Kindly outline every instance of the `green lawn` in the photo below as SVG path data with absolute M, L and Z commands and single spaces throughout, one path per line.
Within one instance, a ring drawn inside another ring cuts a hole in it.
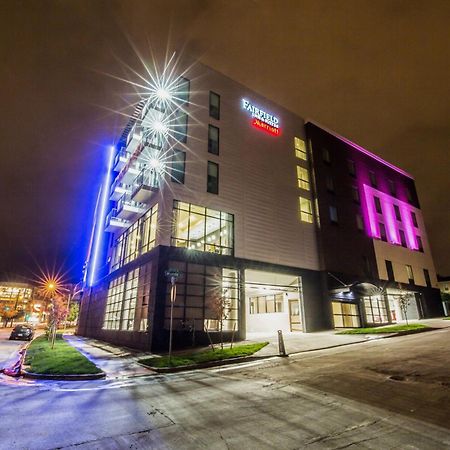
M 364 328 L 360 328 L 342 331 L 335 333 L 338 334 L 370 334 L 393 333 L 404 332 L 420 330 L 431 328 L 422 324 L 410 324 L 408 325 L 397 325 L 380 327 Z
M 239 357 L 250 356 L 268 344 L 268 342 L 263 342 L 261 343 L 249 344 L 236 346 L 232 348 L 223 348 L 225 349 L 216 348 L 216 350 L 209 350 L 193 353 L 188 353 L 180 355 L 172 356 L 170 366 L 168 356 L 153 358 L 147 358 L 138 361 L 145 365 L 158 368 L 173 367 L 193 365 L 200 363 L 227 359 Z
M 450 320 L 450 317 L 447 317 L 442 320 Z
M 31 373 L 58 375 L 79 375 L 100 373 L 102 371 L 98 368 L 77 350 L 65 341 L 59 333 L 55 341 L 54 349 L 51 349 L 51 344 L 45 335 L 39 337 L 32 341 L 26 352 L 25 365 L 30 366 L 25 369 Z

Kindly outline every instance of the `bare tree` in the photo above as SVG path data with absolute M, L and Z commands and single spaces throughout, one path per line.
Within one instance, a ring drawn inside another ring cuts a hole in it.
M 410 295 L 402 292 L 403 293 L 399 295 L 399 305 L 405 317 L 406 323 L 408 326 L 408 321 L 407 314 L 408 308 L 410 304 Z
M 217 321 L 218 326 L 218 330 L 220 334 L 220 339 L 221 349 L 223 349 L 223 335 L 224 323 L 230 316 L 232 304 L 232 300 L 226 296 L 228 290 L 217 287 L 209 299 L 207 303 L 207 308 L 211 311 L 213 316 L 212 318 Z

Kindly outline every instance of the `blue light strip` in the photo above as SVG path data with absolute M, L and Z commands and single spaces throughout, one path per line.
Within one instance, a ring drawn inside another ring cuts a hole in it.
M 95 225 L 95 235 L 92 262 L 89 273 L 88 285 L 92 287 L 95 282 L 98 268 L 98 260 L 101 248 L 101 243 L 103 239 L 104 231 L 105 227 L 106 211 L 108 204 L 108 200 L 111 183 L 112 168 L 115 154 L 115 147 L 111 146 L 109 149 L 107 171 L 102 188 L 101 202 L 99 211 Z

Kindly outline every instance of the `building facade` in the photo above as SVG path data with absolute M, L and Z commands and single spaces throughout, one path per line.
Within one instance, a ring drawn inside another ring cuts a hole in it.
M 391 258 L 399 282 L 409 285 L 399 267 L 410 255 L 392 256 L 373 235 L 361 234 L 342 219 L 342 245 L 348 254 L 356 238 L 373 271 L 367 278 L 357 256 L 337 258 L 329 245 L 335 236 L 324 220 L 327 193 L 323 193 L 323 169 L 315 164 L 322 135 L 298 116 L 212 69 L 196 63 L 180 76 L 155 82 L 147 98 L 141 101 L 119 140 L 112 164 L 113 175 L 107 177 L 108 214 L 99 235 L 107 239 L 106 263 L 85 293 L 82 301 L 78 333 L 125 345 L 149 349 L 166 348 L 172 306 L 175 345 L 188 345 L 216 338 L 221 330 L 229 338 L 243 338 L 251 332 L 310 332 L 339 326 L 330 295 L 334 292 L 327 273 L 350 274 L 359 282 L 385 279 L 381 258 Z M 427 269 L 432 284 L 436 280 L 429 250 L 416 253 L 417 265 Z M 407 208 L 413 208 L 420 223 L 420 236 L 425 247 L 427 242 L 412 179 L 406 176 L 414 198 Z M 367 182 L 361 177 L 360 190 L 374 196 L 373 186 L 365 188 Z M 407 229 L 407 245 L 418 245 Z M 364 230 L 371 230 L 372 223 L 365 215 Z M 438 312 L 431 309 L 419 312 L 424 316 Z M 420 285 L 424 282 L 417 272 L 415 281 Z M 342 151 L 329 146 L 330 155 Z M 379 162 L 369 158 L 368 166 Z M 350 326 L 361 326 L 361 321 Z

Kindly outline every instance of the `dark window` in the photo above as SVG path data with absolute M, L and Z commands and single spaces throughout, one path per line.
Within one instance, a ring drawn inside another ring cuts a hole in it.
M 189 102 L 190 81 L 188 79 L 184 78 L 180 78 L 177 88 L 176 93 L 176 99 L 174 99 L 182 104 L 188 104 Z
M 214 154 L 218 155 L 219 153 L 219 128 L 216 127 L 212 125 L 209 125 L 208 132 L 208 152 Z
M 361 214 L 356 214 L 356 222 L 358 230 L 362 231 L 364 230 L 364 226 L 363 221 Z
M 330 221 L 333 223 L 337 223 L 338 221 L 337 209 L 336 206 L 330 205 L 329 208 Z
M 218 120 L 220 119 L 220 95 L 217 94 L 211 91 L 210 90 L 209 101 L 209 113 L 210 117 L 211 117 Z
M 380 237 L 383 241 L 387 242 L 387 238 L 385 225 L 383 223 L 379 223 L 380 233 Z
M 386 268 L 388 279 L 388 280 L 393 281 L 395 281 L 394 273 L 393 268 L 392 262 L 388 260 L 385 260 Z
M 331 162 L 331 159 L 329 150 L 326 148 L 322 148 L 322 153 L 323 161 L 328 164 L 332 163 Z
M 389 189 L 390 193 L 392 196 L 396 196 L 396 186 L 394 181 L 392 180 L 388 180 L 389 185 Z
M 354 202 L 359 204 L 360 202 L 360 197 L 359 190 L 357 186 L 352 186 L 352 197 Z
M 185 167 L 186 153 L 180 150 L 174 149 L 173 152 L 172 158 L 171 173 L 171 177 L 172 181 L 182 184 L 184 184 L 185 174 Z
M 372 277 L 372 269 L 370 260 L 368 256 L 364 255 L 362 256 L 363 260 L 363 266 L 365 275 L 370 278 Z
M 416 238 L 418 246 L 418 250 L 421 252 L 423 252 L 424 251 L 423 244 L 422 240 L 420 236 L 416 236 Z
M 371 185 L 373 187 L 377 187 L 377 181 L 375 173 L 372 171 L 370 171 L 369 174 Z
M 406 248 L 407 246 L 405 234 L 403 230 L 399 230 L 400 239 L 401 241 L 401 245 Z
M 376 212 L 381 214 L 382 212 L 381 203 L 379 198 L 378 197 L 374 197 L 375 206 L 376 210 Z
M 356 171 L 355 164 L 353 160 L 348 160 L 348 169 L 349 173 L 351 176 L 355 176 L 356 175 Z
M 411 216 L 413 224 L 416 228 L 418 228 L 418 224 L 416 215 L 415 213 L 411 211 Z
M 412 203 L 413 200 L 412 195 L 411 189 L 407 187 L 406 189 L 407 199 L 409 203 Z
M 407 276 L 409 281 L 409 284 L 413 284 L 415 283 L 414 279 L 414 275 L 412 266 L 410 265 L 406 265 Z
M 393 205 L 394 207 L 394 209 L 396 220 L 401 221 L 401 216 L 399 207 L 397 205 Z
M 188 118 L 187 114 L 180 111 L 178 111 L 178 113 L 174 121 L 174 137 L 179 141 L 185 143 L 187 140 L 187 136 Z
M 207 174 L 207 192 L 215 194 L 218 194 L 219 188 L 219 167 L 216 163 L 208 161 Z
M 326 186 L 328 191 L 330 192 L 334 192 L 334 190 L 335 190 L 333 177 L 330 175 L 329 174 L 326 178 Z
M 425 279 L 426 283 L 427 286 L 430 287 L 432 286 L 431 283 L 430 275 L 428 270 L 427 269 L 423 269 Z

